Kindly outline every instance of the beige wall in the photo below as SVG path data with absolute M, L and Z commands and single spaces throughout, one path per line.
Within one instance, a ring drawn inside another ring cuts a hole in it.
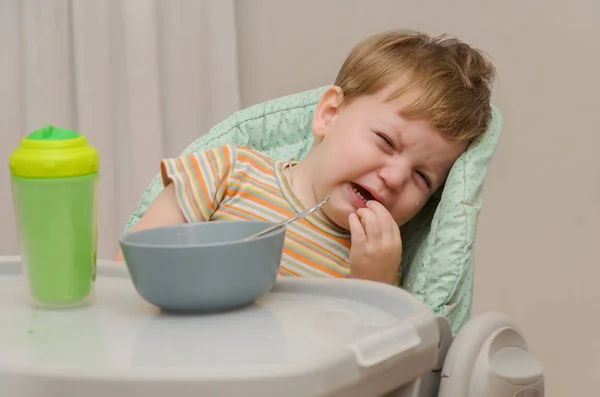
M 366 35 L 390 28 L 422 29 L 434 34 L 449 33 L 487 51 L 498 67 L 500 78 L 493 98 L 505 117 L 504 135 L 489 174 L 484 210 L 480 218 L 477 253 L 475 312 L 497 310 L 507 313 L 521 325 L 534 351 L 546 369 L 548 397 L 600 395 L 600 320 L 598 309 L 600 298 L 600 240 L 597 226 L 600 222 L 600 23 L 600 3 L 589 0 L 560 1 L 508 0 L 501 2 L 463 1 L 378 1 L 310 0 L 298 1 L 238 0 L 239 39 L 243 104 L 248 105 L 280 95 L 331 83 L 343 58 L 355 42 Z

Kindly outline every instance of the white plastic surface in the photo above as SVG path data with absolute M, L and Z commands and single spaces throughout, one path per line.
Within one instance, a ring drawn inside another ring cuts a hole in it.
M 214 395 L 275 396 L 380 395 L 415 379 L 435 366 L 438 334 L 435 316 L 428 308 L 405 291 L 380 284 L 356 280 L 282 278 L 271 293 L 265 295 L 253 306 L 242 310 L 210 315 L 167 315 L 142 300 L 136 293 L 124 264 L 101 262 L 98 267 L 95 304 L 85 308 L 61 311 L 44 311 L 28 306 L 19 263 L 11 260 L 0 261 L 0 394 L 28 397 L 53 395 L 120 396 L 156 396 L 174 393 L 183 396 Z
M 544 396 L 544 380 L 543 369 L 538 360 L 530 354 L 524 337 L 515 323 L 501 313 L 485 313 L 472 319 L 458 334 L 451 345 L 444 364 L 438 397 L 453 397 L 457 396 L 472 397 L 484 396 L 489 397 Z

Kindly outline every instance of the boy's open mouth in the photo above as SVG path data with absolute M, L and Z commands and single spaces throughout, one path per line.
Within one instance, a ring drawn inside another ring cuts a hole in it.
M 357 184 L 353 183 L 351 183 L 352 188 L 359 198 L 361 198 L 365 203 L 368 201 L 373 200 L 377 201 L 373 195 L 367 190 L 361 186 Z

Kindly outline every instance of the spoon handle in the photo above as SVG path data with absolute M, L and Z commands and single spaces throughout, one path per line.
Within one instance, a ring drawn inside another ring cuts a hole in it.
M 256 238 L 273 231 L 297 220 L 303 218 L 319 209 L 321 207 L 329 200 L 329 195 L 323 200 L 312 207 L 308 208 L 294 216 L 267 228 L 267 229 L 263 230 L 248 237 L 244 238 L 244 241 L 247 241 Z

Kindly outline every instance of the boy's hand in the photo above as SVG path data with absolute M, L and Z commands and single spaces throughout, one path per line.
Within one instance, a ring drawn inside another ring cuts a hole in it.
M 351 236 L 350 269 L 350 277 L 394 284 L 402 255 L 402 242 L 399 227 L 385 207 L 377 201 L 369 201 L 366 208 L 362 208 L 350 215 L 349 221 Z

